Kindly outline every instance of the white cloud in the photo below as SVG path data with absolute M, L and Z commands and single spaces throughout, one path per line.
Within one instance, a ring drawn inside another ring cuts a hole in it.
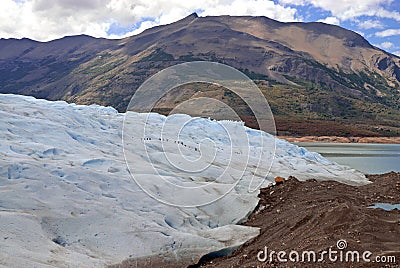
M 334 25 L 340 25 L 340 20 L 338 18 L 334 17 L 326 17 L 328 18 L 318 20 L 318 22 L 321 22 Z
M 400 51 L 396 51 L 394 52 L 391 53 L 400 57 Z
M 134 35 L 138 34 L 142 32 L 147 29 L 151 28 L 160 24 L 159 22 L 155 21 L 148 20 L 140 23 L 139 27 L 132 31 L 122 34 L 112 34 L 108 36 L 108 38 L 113 39 L 118 39 Z
M 211 6 L 206 8 L 204 12 L 200 13 L 201 16 L 214 15 L 234 15 L 238 16 L 241 15 L 264 16 L 281 21 L 287 22 L 288 21 L 296 21 L 295 18 L 296 9 L 275 4 L 273 1 L 259 0 L 236 0 L 234 1 L 220 1 L 222 3 L 217 5 Z M 224 2 L 226 4 L 221 4 Z
M 383 31 L 377 32 L 374 34 L 378 37 L 385 37 L 397 35 L 400 35 L 400 29 L 388 29 Z
M 89 34 L 95 36 L 105 36 L 111 24 L 101 12 L 98 14 L 89 11 L 94 7 L 89 4 L 101 1 L 82 1 L 70 0 L 58 1 L 55 5 L 55 1 L 33 0 L 29 0 L 22 2 L 16 2 L 12 0 L 2 0 L 2 7 L 0 10 L 0 37 L 10 38 L 12 37 L 16 38 L 27 37 L 44 41 L 61 37 L 66 35 L 81 34 Z
M 400 21 L 400 12 L 396 11 L 389 11 L 382 8 L 380 8 L 373 14 L 377 16 L 377 17 L 393 19 L 397 21 Z
M 365 33 L 361 31 L 359 31 L 355 30 L 357 31 L 353 31 L 360 35 L 364 37 L 365 37 Z
M 171 23 L 186 16 L 195 11 L 201 10 L 199 15 L 254 15 L 265 16 L 282 21 L 296 21 L 296 9 L 278 4 L 271 0 L 215 0 L 193 1 L 169 0 L 78 0 L 59 0 L 55 1 L 41 0 L 1 0 L 0 17 L 0 38 L 18 38 L 27 37 L 37 40 L 46 41 L 67 35 L 86 34 L 98 37 L 110 37 L 115 38 L 138 33 L 146 29 L 157 25 Z M 128 33 L 117 33 L 109 36 L 108 32 L 113 23 L 125 27 L 138 24 L 138 28 Z
M 279 0 L 279 3 L 283 4 L 300 5 L 311 5 L 322 9 L 331 12 L 332 16 L 339 18 L 341 20 L 347 20 L 356 18 L 362 16 L 376 16 L 382 18 L 390 18 L 395 20 L 400 21 L 400 12 L 396 11 L 390 11 L 386 9 L 394 0 L 337 0 L 333 1 L 329 0 Z
M 279 0 L 279 3 L 284 4 L 288 4 L 302 6 L 306 5 L 308 1 L 306 0 Z
M 358 23 L 358 27 L 361 29 L 380 29 L 384 28 L 384 26 L 382 22 L 378 20 L 367 20 L 363 21 L 359 21 Z
M 394 47 L 394 44 L 390 42 L 384 42 L 382 43 L 377 46 L 383 49 L 389 49 Z

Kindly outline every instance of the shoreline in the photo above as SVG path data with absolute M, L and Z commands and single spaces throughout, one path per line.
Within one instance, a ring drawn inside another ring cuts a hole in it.
M 317 142 L 332 143 L 365 143 L 386 144 L 400 144 L 400 137 L 350 137 L 328 136 L 305 136 L 301 137 L 289 136 L 276 136 L 279 138 L 291 142 L 312 142 L 319 143 Z

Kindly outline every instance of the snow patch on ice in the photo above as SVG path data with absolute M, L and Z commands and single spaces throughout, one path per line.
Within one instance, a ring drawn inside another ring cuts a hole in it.
M 97 267 L 120 262 L 129 257 L 168 256 L 191 263 L 196 262 L 203 254 L 234 248 L 257 235 L 259 229 L 237 225 L 257 206 L 259 192 L 248 193 L 249 178 L 255 175 L 262 179 L 267 175 L 264 185 L 273 181 L 274 176 L 295 176 L 301 179 L 332 179 L 352 184 L 368 183 L 365 176 L 357 171 L 332 163 L 321 156 L 281 140 L 276 140 L 277 147 L 274 164 L 268 174 L 269 166 L 257 168 L 257 163 L 253 161 L 259 153 L 260 139 L 276 139 L 265 132 L 245 128 L 250 141 L 250 163 L 244 177 L 231 193 L 218 201 L 202 207 L 182 208 L 165 205 L 146 195 L 131 178 L 124 160 L 121 140 L 123 115 L 110 107 L 75 105 L 60 101 L 52 102 L 23 96 L 0 94 L 0 212 L 0 265 L 12 267 Z M 149 156 L 161 171 L 160 175 L 177 184 L 190 182 L 207 183 L 217 177 L 225 167 L 227 155 L 231 153 L 230 143 L 240 144 L 240 140 L 228 139 L 219 124 L 229 129 L 244 128 L 244 124 L 226 121 L 218 122 L 200 118 L 192 121 L 181 134 L 183 145 L 172 140 L 164 141 L 158 136 L 161 124 L 166 120 L 179 124 L 191 117 L 184 115 L 172 115 L 168 117 L 151 113 L 147 126 L 149 130 Z M 206 138 L 212 141 L 217 151 L 215 161 L 204 171 L 188 175 L 170 168 L 165 164 L 163 150 L 174 153 L 177 145 L 191 160 L 199 159 L 201 145 Z M 140 127 L 148 114 L 135 114 L 137 122 L 126 127 L 132 130 L 133 139 L 143 142 Z M 148 160 L 144 151 L 127 151 L 140 167 Z M 241 165 L 241 156 L 247 149 L 237 145 L 233 150 L 237 167 Z M 151 177 L 149 170 L 143 169 L 137 175 Z M 211 192 L 203 194 L 215 194 L 220 190 L 218 183 Z

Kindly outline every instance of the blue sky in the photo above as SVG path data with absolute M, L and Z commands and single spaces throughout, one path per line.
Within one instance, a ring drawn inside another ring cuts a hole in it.
M 400 55 L 400 0 L 394 0 L 205 0 L 201 1 L 185 0 L 64 0 L 1 0 L 0 17 L 0 38 L 21 38 L 25 37 L 41 41 L 48 41 L 68 35 L 85 34 L 97 37 L 120 38 L 139 33 L 145 29 L 158 25 L 171 23 L 196 11 L 200 16 L 215 15 L 241 15 L 266 16 L 283 22 L 298 21 L 310 22 L 317 21 L 333 24 L 355 31 L 362 35 L 372 44 L 392 53 Z

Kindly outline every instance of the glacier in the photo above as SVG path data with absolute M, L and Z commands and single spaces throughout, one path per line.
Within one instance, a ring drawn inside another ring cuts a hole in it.
M 60 101 L 49 101 L 11 94 L 0 94 L 0 265 L 4 267 L 102 267 L 118 263 L 129 258 L 163 258 L 184 265 L 195 263 L 207 253 L 234 249 L 258 235 L 259 229 L 240 225 L 257 205 L 259 191 L 249 191 L 250 180 L 255 177 L 265 186 L 273 182 L 275 176 L 294 176 L 301 180 L 311 179 L 334 180 L 353 185 L 368 184 L 365 175 L 353 169 L 333 163 L 320 155 L 278 139 L 267 133 L 245 127 L 239 122 L 217 121 L 180 114 L 165 116 L 157 114 L 119 113 L 111 107 L 75 105 Z M 212 188 L 198 187 L 196 196 L 178 192 L 171 185 L 197 184 L 201 186 L 209 185 L 211 180 Z M 207 168 L 187 174 L 175 166 L 170 165 L 169 161 L 190 166 L 193 161 L 205 164 Z M 168 126 L 170 133 L 176 132 L 180 122 L 191 122 L 179 134 L 179 140 L 168 139 L 160 135 L 163 126 Z M 233 134 L 229 138 L 237 141 L 233 150 L 223 129 L 246 132 L 250 146 L 243 142 Z M 275 152 L 256 162 L 261 142 L 269 144 L 273 141 Z M 213 202 L 203 203 L 202 196 L 210 197 Z M 207 148 L 212 148 L 213 157 L 207 157 Z M 229 163 L 232 167 L 226 173 L 222 172 Z M 219 193 L 228 187 L 229 191 L 223 195 Z M 130 121 L 123 126 L 127 115 Z M 190 206 L 180 206 L 189 201 Z M 240 170 L 245 162 L 246 170 Z M 156 182 L 155 176 L 162 178 Z

